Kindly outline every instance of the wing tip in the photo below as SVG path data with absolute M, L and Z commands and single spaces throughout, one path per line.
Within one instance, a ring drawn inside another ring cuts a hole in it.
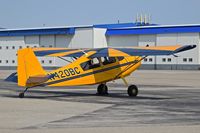
M 177 49 L 177 51 L 176 49 L 174 53 L 177 53 L 189 50 L 193 49 L 197 47 L 197 45 L 186 45 L 184 46 L 183 46 Z

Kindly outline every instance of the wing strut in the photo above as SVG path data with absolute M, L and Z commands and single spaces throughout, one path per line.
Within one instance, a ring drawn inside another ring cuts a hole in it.
M 124 77 L 122 77 L 122 79 L 126 86 L 128 87 L 128 83 Z
M 134 63 L 134 64 L 129 65 L 122 71 L 118 74 L 116 76 L 114 79 L 118 78 L 121 74 L 125 72 L 132 67 L 147 57 L 148 56 L 145 56 L 143 57 L 139 60 L 135 62 Z
M 57 57 L 67 62 L 72 63 L 72 62 L 59 56 Z

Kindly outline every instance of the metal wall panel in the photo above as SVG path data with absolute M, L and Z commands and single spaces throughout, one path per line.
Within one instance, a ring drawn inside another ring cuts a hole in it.
M 25 44 L 31 46 L 32 47 L 37 46 L 38 48 L 39 44 L 39 36 L 25 36 L 24 40 L 25 38 Z
M 75 34 L 72 38 L 71 42 L 69 46 L 71 48 L 93 48 L 93 28 L 77 28 L 75 32 Z
M 176 33 L 174 34 L 157 34 L 157 45 L 160 46 L 172 45 L 176 45 L 178 42 L 177 43 L 177 38 L 178 34 Z
M 107 37 L 108 45 L 108 46 L 117 47 L 125 47 L 134 46 L 138 46 L 138 35 L 129 35 L 125 36 L 109 36 Z
M 167 46 L 176 45 L 178 43 L 177 40 L 178 34 L 176 33 L 172 33 L 174 34 L 157 34 L 157 40 L 156 45 L 159 46 Z M 172 64 L 170 65 L 174 64 L 177 65 L 178 61 L 177 63 L 177 57 L 171 56 L 157 56 L 156 59 L 156 64 Z
M 40 47 L 55 47 L 55 35 L 40 35 L 39 38 L 39 43 Z M 53 66 L 51 67 L 55 66 L 55 60 L 54 58 L 56 57 L 40 57 L 38 58 L 42 65 L 43 66 L 51 66 L 49 67 Z
M 40 47 L 55 47 L 55 35 L 40 35 L 40 43 L 39 41 Z
M 176 55 L 179 55 L 180 57 L 178 59 L 178 64 L 198 64 L 200 63 L 199 60 L 199 55 L 198 57 L 199 53 L 198 49 L 199 45 L 199 33 L 178 33 L 178 38 L 177 40 L 178 44 L 185 45 L 191 45 L 196 44 L 197 46 L 197 48 L 187 51 L 186 51 L 182 53 Z M 189 58 L 192 58 L 192 62 L 189 61 Z M 188 61 L 184 61 L 184 58 L 188 59 L 186 60 Z
M 17 50 L 21 47 L 25 47 L 24 36 L 16 36 L 18 37 L 12 36 L 14 37 L 0 37 L 0 48 L 1 46 L 0 51 L 0 66 L 16 66 L 17 64 L 17 58 L 16 53 L 17 55 Z
M 94 46 L 92 47 L 96 48 L 107 47 L 107 42 L 105 34 L 106 30 L 107 29 L 95 28 L 93 30 L 93 42 L 94 40 L 93 44 Z
M 156 44 L 156 35 L 139 35 L 139 41 L 138 42 L 139 46 L 147 46 L 147 45 L 151 46 L 155 46 Z M 144 60 L 143 59 L 142 64 L 155 64 L 156 58 L 155 60 L 155 56 L 149 56 Z
M 199 44 L 199 33 L 176 33 L 174 34 L 158 34 L 157 37 L 157 46 L 160 46 L 169 45 L 167 46 L 179 44 L 180 45 L 184 45 Z M 176 54 L 180 57 L 168 56 L 161 56 L 157 57 L 157 64 L 177 64 L 175 65 L 182 64 L 198 64 L 199 62 L 199 57 L 194 55 L 198 55 L 199 52 L 198 52 L 197 48 L 189 51 L 186 51 L 182 53 Z M 168 59 L 172 60 L 169 63 Z M 184 61 L 185 57 L 187 61 Z M 192 59 L 192 61 L 188 61 L 191 59 Z M 166 61 L 163 61 L 164 60 Z
M 58 47 L 69 47 L 70 44 L 73 36 L 71 35 L 56 35 L 55 38 L 56 36 L 55 41 L 55 46 Z

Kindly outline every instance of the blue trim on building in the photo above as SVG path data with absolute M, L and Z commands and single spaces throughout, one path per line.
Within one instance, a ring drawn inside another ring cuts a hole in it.
M 133 27 L 140 26 L 151 26 L 156 24 L 152 24 L 138 23 L 117 23 L 115 24 L 103 24 L 93 25 L 94 28 L 104 28 L 108 29 L 121 28 Z
M 192 25 L 188 26 L 169 26 L 161 27 L 163 26 L 148 27 L 134 28 L 134 27 L 132 28 L 110 29 L 107 30 L 106 35 L 110 36 L 115 35 L 126 35 L 143 34 L 159 34 L 176 33 L 189 33 L 200 32 L 200 25 L 195 25 L 191 26 Z
M 189 25 L 169 26 L 162 26 L 154 24 L 134 23 L 118 23 L 116 24 L 103 24 L 87 26 L 73 27 L 68 27 L 54 28 L 50 28 L 22 29 L 1 29 L 0 32 L 0 36 L 22 36 L 41 35 L 48 35 L 61 34 L 74 35 L 75 33 L 76 28 L 103 28 L 107 29 L 106 34 L 107 36 L 118 35 L 125 35 L 144 34 L 158 34 L 177 33 L 189 33 L 200 32 L 200 25 Z
M 4 30 L 0 31 L 0 36 L 24 36 L 39 35 L 46 35 L 61 34 L 66 34 L 71 35 L 75 34 L 75 28 L 51 28 L 47 29 L 31 29 L 15 30 Z

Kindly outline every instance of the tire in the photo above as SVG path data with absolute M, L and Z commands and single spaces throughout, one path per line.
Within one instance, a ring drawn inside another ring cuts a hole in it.
M 24 98 L 24 93 L 20 93 L 19 96 L 19 98 Z
M 130 97 L 136 97 L 138 94 L 138 87 L 135 85 L 130 85 L 128 88 L 127 92 Z
M 103 84 L 100 84 L 97 88 L 97 94 L 100 95 L 107 95 L 108 93 L 108 89 L 107 85 Z

